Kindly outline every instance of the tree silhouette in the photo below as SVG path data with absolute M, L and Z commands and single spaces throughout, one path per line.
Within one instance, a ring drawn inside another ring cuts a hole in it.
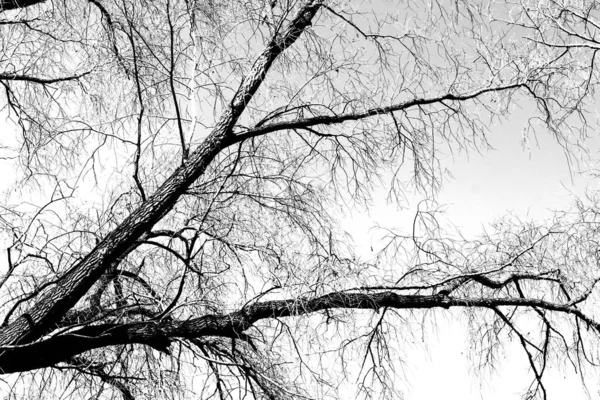
M 0 282 L 4 321 L 0 331 L 0 371 L 11 376 L 11 397 L 54 391 L 57 397 L 134 398 L 186 398 L 192 391 L 204 398 L 334 398 L 339 379 L 327 372 L 327 356 L 360 370 L 360 388 L 366 396 L 394 394 L 392 356 L 402 332 L 420 323 L 428 312 L 464 313 L 484 361 L 503 343 L 515 338 L 527 356 L 534 380 L 526 395 L 545 397 L 544 374 L 553 355 L 564 355 L 575 365 L 597 363 L 599 323 L 593 312 L 597 257 L 595 234 L 598 224 L 596 202 L 580 203 L 574 212 L 560 215 L 547 227 L 507 219 L 479 241 L 454 240 L 439 229 L 431 210 L 418 212 L 411 234 L 389 231 L 382 250 L 372 261 L 359 258 L 338 224 L 346 208 L 369 207 L 373 189 L 386 184 L 392 200 L 400 202 L 408 186 L 434 197 L 443 179 L 437 160 L 440 151 L 484 148 L 489 125 L 509 118 L 514 105 L 535 103 L 537 110 L 526 129 L 551 132 L 571 156 L 593 122 L 588 114 L 596 85 L 597 5 L 554 2 L 499 5 L 465 2 L 406 5 L 375 3 L 224 1 L 67 0 L 61 1 L 0 2 L 0 80 L 5 114 L 14 128 L 15 144 L 2 149 L 18 169 L 16 182 L 2 206 L 0 221 L 7 241 L 8 270 Z M 329 339 L 337 352 L 330 356 Z M 306 354 L 321 354 L 316 362 Z

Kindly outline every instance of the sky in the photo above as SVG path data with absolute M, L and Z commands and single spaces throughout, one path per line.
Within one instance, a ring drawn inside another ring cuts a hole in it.
M 487 139 L 491 148 L 478 151 L 447 154 L 441 158 L 441 168 L 447 170 L 441 189 L 435 196 L 435 207 L 443 212 L 437 215 L 440 221 L 453 226 L 466 238 L 476 238 L 497 219 L 511 215 L 521 219 L 542 222 L 552 217 L 554 211 L 570 209 L 576 199 L 585 197 L 586 192 L 599 189 L 600 181 L 590 173 L 590 163 L 572 151 L 570 162 L 563 147 L 546 132 L 540 131 L 537 136 L 526 141 L 522 132 L 527 120 L 535 110 L 526 108 L 513 113 L 510 121 L 490 128 Z M 387 191 L 381 190 L 374 194 L 373 206 L 369 210 L 355 212 L 342 226 L 355 237 L 355 246 L 362 255 L 368 256 L 377 239 L 372 229 L 375 225 L 403 232 L 410 233 L 414 216 L 420 203 L 429 197 L 415 191 L 407 194 L 406 201 L 400 204 L 390 203 L 387 199 Z M 586 147 L 590 153 L 597 153 L 600 148 L 600 138 L 586 140 Z
M 509 122 L 492 128 L 488 140 L 493 149 L 456 155 L 443 159 L 443 165 L 453 176 L 446 179 L 436 201 L 446 211 L 439 218 L 454 225 L 466 238 L 474 238 L 497 219 L 510 214 L 524 220 L 544 221 L 552 216 L 552 210 L 569 210 L 577 196 L 584 196 L 587 190 L 597 189 L 599 181 L 588 174 L 578 172 L 578 168 L 586 169 L 583 159 L 579 167 L 569 164 L 563 148 L 550 135 L 539 132 L 537 139 L 524 143 L 522 129 L 533 110 L 525 109 L 515 113 Z M 516 342 L 507 346 L 504 356 L 499 358 L 493 370 L 476 377 L 473 364 L 468 358 L 470 345 L 465 326 L 453 318 L 457 314 L 440 318 L 437 330 L 427 336 L 427 342 L 412 346 L 408 343 L 404 343 L 406 378 L 405 398 L 415 400 L 440 399 L 459 399 L 464 400 L 521 399 L 533 376 L 527 370 L 527 360 Z M 424 197 L 418 194 L 408 197 L 408 202 L 399 210 L 397 205 L 386 203 L 383 193 L 369 213 L 357 214 L 343 226 L 353 234 L 358 250 L 367 255 L 374 240 L 369 228 L 378 225 L 408 232 L 418 204 Z M 572 369 L 552 370 L 546 379 L 550 399 L 566 398 L 576 400 L 589 398 L 584 390 L 579 376 Z M 589 152 L 597 152 L 600 140 L 591 140 L 587 143 Z M 593 398 L 600 393 L 593 385 L 589 390 Z
M 587 188 L 597 188 L 597 181 L 581 174 L 568 164 L 564 151 L 553 138 L 541 133 L 537 141 L 524 145 L 521 130 L 532 110 L 520 110 L 508 123 L 492 128 L 488 139 L 493 149 L 447 156 L 442 164 L 453 176 L 446 178 L 436 202 L 445 208 L 444 218 L 456 226 L 466 237 L 473 237 L 494 220 L 510 213 L 521 218 L 542 220 L 551 216 L 551 210 L 567 209 L 577 195 L 582 196 Z M 526 359 L 516 343 L 509 344 L 503 357 L 498 360 L 495 370 L 476 376 L 469 355 L 468 335 L 463 324 L 456 322 L 455 315 L 440 314 L 437 330 L 429 332 L 425 343 L 403 343 L 405 379 L 403 383 L 405 399 L 422 400 L 438 398 L 470 400 L 483 399 L 520 399 L 532 376 L 526 374 Z M 371 228 L 375 225 L 405 229 L 411 222 L 422 195 L 416 194 L 407 196 L 408 202 L 398 209 L 397 205 L 386 203 L 383 191 L 368 212 L 354 214 L 343 227 L 353 235 L 359 252 L 369 252 L 374 240 Z M 565 397 L 575 400 L 587 398 L 581 384 L 580 377 L 571 370 L 551 372 L 547 381 L 551 399 Z M 0 159 L 0 188 L 4 189 L 12 182 L 11 161 Z M 5 244 L 0 244 L 0 269 L 6 270 Z M 4 145 L 10 128 L 1 118 L 0 129 Z M 594 143 L 590 141 L 590 150 L 595 152 Z
M 564 151 L 553 138 L 541 132 L 536 139 L 523 144 L 522 128 L 533 110 L 526 108 L 512 114 L 510 121 L 492 128 L 488 139 L 493 149 L 476 152 L 449 155 L 441 161 L 453 176 L 447 177 L 435 201 L 446 209 L 443 218 L 452 223 L 467 237 L 474 237 L 496 219 L 509 214 L 525 219 L 544 220 L 552 215 L 552 210 L 566 210 L 577 196 L 582 196 L 586 189 L 598 188 L 597 180 L 578 173 L 577 166 L 569 166 Z M 518 399 L 532 378 L 532 374 L 526 375 L 526 359 L 515 343 L 508 345 L 504 356 L 499 359 L 494 372 L 477 377 L 472 373 L 473 364 L 468 358 L 470 344 L 463 324 L 456 320 L 454 314 L 446 314 L 439 321 L 437 331 L 429 333 L 426 342 L 415 344 L 403 343 L 405 356 L 405 398 L 415 400 L 438 399 Z M 355 214 L 343 226 L 353 235 L 358 251 L 368 255 L 372 243 L 372 227 L 378 225 L 407 231 L 422 196 L 418 194 L 408 196 L 408 202 L 398 209 L 398 205 L 385 203 L 385 193 L 380 193 L 370 211 Z M 572 400 L 587 399 L 578 376 L 571 370 L 551 372 L 547 380 L 550 399 L 567 397 Z M 0 152 L 0 190 L 8 187 L 12 180 L 10 160 L 3 160 Z M 0 115 L 0 144 L 5 145 L 8 132 L 11 128 Z M 6 246 L 0 237 L 0 274 L 6 270 Z M 596 152 L 598 142 L 590 141 L 590 149 Z

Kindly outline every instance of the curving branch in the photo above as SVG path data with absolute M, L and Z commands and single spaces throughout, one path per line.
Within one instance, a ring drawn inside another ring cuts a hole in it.
M 259 321 L 293 316 L 297 316 L 335 309 L 353 309 L 378 310 L 385 308 L 418 310 L 423 309 L 442 308 L 447 309 L 452 307 L 489 309 L 497 314 L 498 307 L 532 308 L 554 312 L 571 316 L 600 332 L 600 323 L 588 316 L 572 305 L 551 302 L 533 298 L 463 298 L 440 295 L 401 295 L 391 291 L 375 293 L 355 293 L 335 292 L 318 297 L 258 302 L 231 313 L 222 315 L 207 315 L 186 320 L 163 319 L 124 324 L 103 324 L 87 326 L 41 340 L 31 344 L 0 347 L 4 350 L 0 357 L 0 370 L 4 373 L 24 371 L 47 367 L 66 360 L 86 351 L 108 346 L 131 344 L 143 344 L 163 352 L 168 352 L 170 344 L 175 338 L 191 339 L 209 336 L 236 338 L 247 338 L 245 332 Z

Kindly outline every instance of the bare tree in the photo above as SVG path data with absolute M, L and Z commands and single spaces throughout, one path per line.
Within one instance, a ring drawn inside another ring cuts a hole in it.
M 191 392 L 202 398 L 334 398 L 340 380 L 327 371 L 327 357 L 357 366 L 363 394 L 376 397 L 394 394 L 392 355 L 400 336 L 422 320 L 423 313 L 465 311 L 485 364 L 496 345 L 515 336 L 528 356 L 534 382 L 527 395 L 545 397 L 544 372 L 552 354 L 564 354 L 574 363 L 596 364 L 599 323 L 587 306 L 594 284 L 596 212 L 593 205 L 558 219 L 550 229 L 511 221 L 477 242 L 449 240 L 438 230 L 430 213 L 419 213 L 412 234 L 390 232 L 386 248 L 373 260 L 359 260 L 338 224 L 346 207 L 368 207 L 373 187 L 389 184 L 391 200 L 400 201 L 408 185 L 434 196 L 443 179 L 437 160 L 439 152 L 485 147 L 488 125 L 510 116 L 511 106 L 534 101 L 540 111 L 529 127 L 550 130 L 569 152 L 591 125 L 586 113 L 595 88 L 595 3 L 580 8 L 551 2 L 542 10 L 526 4 L 467 2 L 394 5 L 312 1 L 193 1 L 0 1 L 0 81 L 5 115 L 14 123 L 17 146 L 3 149 L 19 168 L 17 183 L 7 195 L 0 218 L 8 244 L 6 272 L 0 282 L 4 323 L 0 329 L 0 370 L 9 376 L 10 397 L 19 398 L 44 391 L 58 398 L 112 398 L 188 398 Z M 538 322 L 539 331 L 528 337 L 520 326 L 525 317 Z

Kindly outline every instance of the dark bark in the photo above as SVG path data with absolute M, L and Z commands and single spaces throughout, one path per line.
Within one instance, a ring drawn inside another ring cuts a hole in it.
M 33 341 L 49 331 L 87 292 L 112 264 L 130 252 L 136 244 L 174 205 L 187 188 L 203 174 L 209 164 L 222 149 L 234 143 L 232 132 L 234 125 L 260 86 L 277 56 L 296 41 L 305 28 L 309 26 L 321 5 L 320 1 L 308 1 L 290 23 L 287 28 L 277 35 L 256 60 L 251 70 L 243 80 L 228 109 L 207 138 L 189 157 L 138 209 L 134 211 L 114 230 L 103 239 L 81 262 L 76 265 L 62 278 L 60 283 L 40 296 L 38 301 L 25 313 L 0 330 L 0 345 L 21 344 Z M 5 353 L 1 357 L 5 359 L 9 355 Z
M 47 0 L 0 0 L 0 13 L 4 11 L 13 10 L 29 7 L 37 4 L 45 2 Z
M 11 73 L 0 73 L 0 81 L 4 80 L 8 82 L 15 81 L 21 81 L 40 84 L 50 84 L 68 81 L 77 80 L 85 76 L 90 74 L 92 72 L 86 72 L 86 73 L 70 76 L 61 77 L 55 78 L 47 78 L 30 76 Z
M 493 86 L 477 90 L 470 93 L 462 94 L 451 94 L 451 93 L 429 98 L 417 98 L 401 103 L 380 107 L 372 108 L 362 112 L 337 114 L 338 115 L 327 115 L 305 118 L 295 119 L 291 121 L 286 121 L 266 123 L 272 116 L 258 123 L 257 126 L 242 133 L 236 136 L 236 140 L 240 141 L 253 137 L 261 136 L 273 132 L 285 130 L 304 129 L 320 125 L 329 125 L 338 124 L 349 121 L 355 121 L 379 115 L 384 115 L 414 107 L 443 103 L 445 101 L 449 102 L 454 101 L 464 101 L 474 99 L 482 95 L 497 92 L 514 90 L 522 88 L 527 88 L 527 82 L 523 82 L 502 86 Z
M 253 326 L 258 321 L 275 318 L 281 318 L 337 309 L 358 309 L 379 310 L 383 308 L 406 309 L 422 309 L 460 307 L 475 307 L 493 310 L 503 306 L 522 307 L 532 307 L 571 315 L 600 332 L 600 325 L 578 310 L 575 304 L 559 304 L 536 299 L 514 298 L 460 298 L 436 295 L 401 295 L 391 291 L 373 293 L 353 293 L 337 292 L 318 297 L 260 302 L 231 313 L 223 315 L 207 315 L 184 321 L 169 320 L 140 322 L 127 324 L 103 324 L 85 327 L 28 345 L 6 348 L 0 356 L 0 370 L 5 373 L 24 371 L 51 366 L 75 356 L 83 352 L 106 346 L 129 344 L 140 344 L 150 346 L 160 351 L 167 352 L 171 341 L 177 339 L 192 339 L 210 336 L 238 338 L 245 337 L 244 332 Z

